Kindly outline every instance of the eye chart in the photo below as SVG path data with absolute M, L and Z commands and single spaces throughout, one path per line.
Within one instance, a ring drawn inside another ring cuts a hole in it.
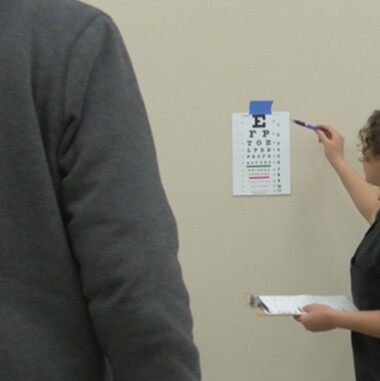
M 286 195 L 291 193 L 290 178 L 290 155 L 289 112 L 271 112 L 271 101 L 253 101 L 250 105 L 250 110 L 249 114 L 239 113 L 233 113 L 232 118 L 233 140 L 233 196 L 278 195 Z

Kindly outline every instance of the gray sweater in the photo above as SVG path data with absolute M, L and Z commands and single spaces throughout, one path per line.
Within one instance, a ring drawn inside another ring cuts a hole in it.
M 109 17 L 93 7 L 71 0 L 0 0 L 0 381 L 104 381 L 108 362 L 115 381 L 164 380 L 199 381 L 199 358 L 192 336 L 192 322 L 188 298 L 177 257 L 178 242 L 175 222 L 161 185 L 150 128 L 133 70 L 119 32 Z

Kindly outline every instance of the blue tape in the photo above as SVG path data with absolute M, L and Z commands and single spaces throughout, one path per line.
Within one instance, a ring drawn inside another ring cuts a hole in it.
M 252 115 L 268 115 L 272 114 L 272 110 L 271 109 L 273 102 L 274 101 L 250 101 L 249 108 L 249 114 Z

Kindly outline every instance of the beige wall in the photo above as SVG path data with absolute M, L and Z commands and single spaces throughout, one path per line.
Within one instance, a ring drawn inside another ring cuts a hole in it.
M 190 294 L 195 322 L 195 339 L 201 352 L 203 379 L 209 381 L 287 380 L 300 381 L 349 381 L 354 379 L 349 334 L 342 330 L 317 335 L 308 333 L 291 318 L 259 318 L 243 305 L 242 295 L 246 291 L 267 294 L 318 293 L 349 293 L 349 260 L 366 227 L 325 159 L 314 135 L 308 130 L 291 126 L 292 196 L 234 198 L 232 194 L 231 129 L 231 112 L 245 112 L 251 99 L 274 99 L 274 111 L 289 111 L 291 115 L 312 122 L 328 122 L 338 127 L 346 137 L 347 158 L 360 171 L 357 161 L 357 131 L 372 110 L 378 107 L 380 50 L 379 25 L 380 3 L 376 0 L 234 0 L 87 0 L 111 15 L 119 26 L 131 54 L 148 111 L 156 143 L 163 182 L 178 222 L 181 246 L 179 255 Z

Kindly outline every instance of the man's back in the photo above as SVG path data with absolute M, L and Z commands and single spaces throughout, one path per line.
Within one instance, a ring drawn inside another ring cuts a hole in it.
M 187 298 L 176 257 L 177 248 L 176 227 L 160 182 L 152 140 L 144 108 L 129 60 L 117 30 L 109 17 L 89 6 L 70 0 L 0 0 L 0 174 L 0 359 L 0 380 L 5 381 L 45 380 L 64 381 L 99 381 L 104 379 L 104 355 L 108 356 L 116 380 L 146 380 L 160 377 L 166 380 L 196 380 L 199 375 L 197 352 L 192 342 L 191 331 L 192 324 Z

